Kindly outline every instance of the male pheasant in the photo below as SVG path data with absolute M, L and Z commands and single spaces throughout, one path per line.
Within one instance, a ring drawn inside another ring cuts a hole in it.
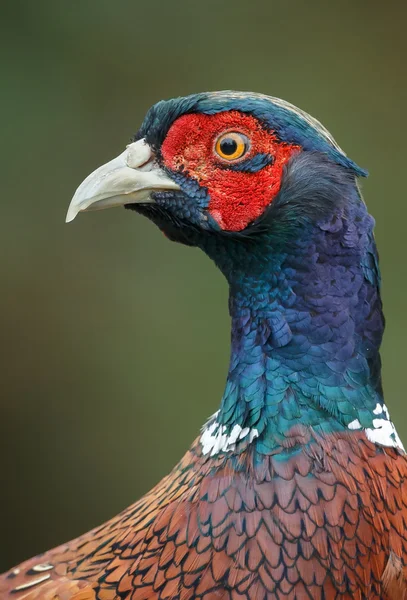
M 201 248 L 214 260 L 229 282 L 232 341 L 230 367 L 219 411 L 207 423 L 183 459 L 153 490 L 112 520 L 81 537 L 20 565 L 0 577 L 0 599 L 31 600 L 139 600 L 406 599 L 407 527 L 407 458 L 383 400 L 379 351 L 384 325 L 379 289 L 380 277 L 372 224 L 355 180 L 367 174 L 348 158 L 321 123 L 285 101 L 259 94 L 220 91 L 160 102 L 151 108 L 134 140 L 120 156 L 95 171 L 77 189 L 66 218 L 71 221 L 79 211 L 122 205 L 150 218 L 172 240 Z

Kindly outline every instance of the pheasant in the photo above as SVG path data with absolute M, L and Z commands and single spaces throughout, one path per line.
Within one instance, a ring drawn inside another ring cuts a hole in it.
M 223 272 L 229 285 L 232 329 L 230 366 L 220 406 L 174 470 L 140 500 L 103 525 L 77 539 L 21 564 L 0 577 L 1 600 L 139 600 L 406 599 L 407 527 L 407 464 L 405 452 L 383 399 L 379 350 L 384 324 L 380 294 L 380 278 L 372 218 L 368 213 L 356 180 L 368 174 L 347 157 L 329 133 L 317 120 L 285 101 L 259 94 L 229 91 L 198 94 L 156 103 L 148 112 L 137 134 L 121 155 L 95 171 L 79 186 L 68 209 L 67 222 L 80 212 L 122 205 L 151 219 L 170 240 L 201 248 Z

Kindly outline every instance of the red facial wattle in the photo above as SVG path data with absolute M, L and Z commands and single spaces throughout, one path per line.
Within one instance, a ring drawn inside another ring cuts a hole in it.
M 208 189 L 210 199 L 208 211 L 224 231 L 240 231 L 262 214 L 265 208 L 269 205 L 280 190 L 283 167 L 294 154 L 300 151 L 300 146 L 280 142 L 272 131 L 266 130 L 256 118 L 236 111 L 229 111 L 213 115 L 199 114 L 187 114 L 177 119 L 170 128 L 161 148 L 162 156 L 167 167 L 176 171 L 182 171 Z M 217 155 L 215 151 L 216 140 L 227 131 L 241 133 L 249 139 L 249 148 L 241 160 L 227 162 Z M 227 168 L 251 158 L 259 154 L 269 155 L 274 158 L 271 163 L 256 172 L 239 171 Z

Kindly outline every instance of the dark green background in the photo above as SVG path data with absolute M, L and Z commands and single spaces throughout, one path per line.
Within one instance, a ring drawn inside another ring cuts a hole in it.
M 149 106 L 159 99 L 207 90 L 232 88 L 259 91 L 289 99 L 321 120 L 353 159 L 372 173 L 363 186 L 366 200 L 377 221 L 376 233 L 381 253 L 387 326 L 383 355 L 386 398 L 401 435 L 407 441 L 405 393 L 406 206 L 406 11 L 402 2 L 238 0 L 234 2 L 178 0 L 80 1 L 39 0 L 2 2 L 0 24 L 1 62 L 1 298 L 1 430 L 1 569 L 81 533 L 123 509 L 162 477 L 182 454 L 220 400 L 228 362 L 227 287 L 213 265 L 199 251 L 170 243 L 151 223 L 132 213 L 119 209 L 80 216 L 73 224 L 64 225 L 65 212 L 75 188 L 92 169 L 121 152 Z

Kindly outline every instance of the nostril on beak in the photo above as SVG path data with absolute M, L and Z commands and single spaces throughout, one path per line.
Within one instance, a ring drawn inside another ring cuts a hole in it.
M 144 140 L 140 140 L 140 141 L 130 144 L 126 147 L 127 151 L 126 162 L 127 166 L 133 169 L 143 167 L 153 158 L 153 154 L 151 148 Z

